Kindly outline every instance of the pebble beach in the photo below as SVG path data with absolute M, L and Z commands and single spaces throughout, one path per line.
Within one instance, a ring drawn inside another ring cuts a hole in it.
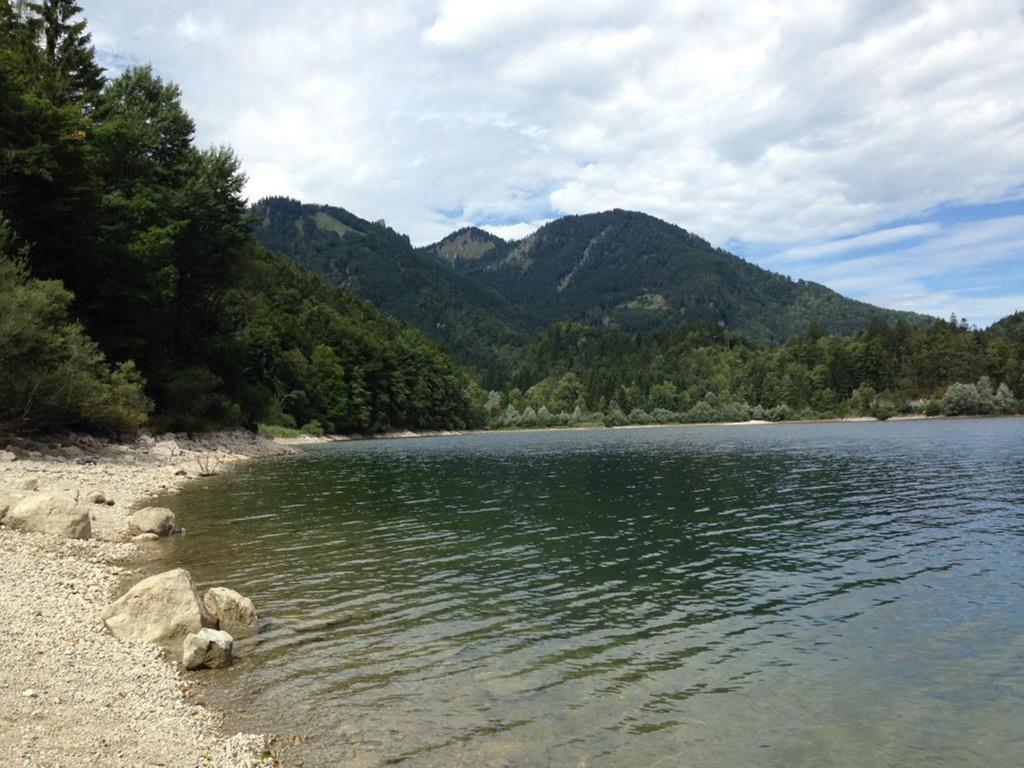
M 101 613 L 131 582 L 148 549 L 161 543 L 133 543 L 127 519 L 148 497 L 171 492 L 201 475 L 223 471 L 236 462 L 280 454 L 292 450 L 242 431 L 193 438 L 179 435 L 143 437 L 131 444 L 114 444 L 76 436 L 44 444 L 12 439 L 0 452 L 0 496 L 39 491 L 70 496 L 89 506 L 93 538 L 78 540 L 0 528 L 0 711 L 0 766 L 272 766 L 264 735 L 222 733 L 218 714 L 200 705 L 190 696 L 191 676 L 181 673 L 176 662 L 154 645 L 114 638 L 103 623 Z M 85 501 L 102 495 L 104 502 Z

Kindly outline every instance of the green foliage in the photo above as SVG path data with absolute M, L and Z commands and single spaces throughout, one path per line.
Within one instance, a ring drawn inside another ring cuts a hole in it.
M 523 343 L 522 331 L 539 329 L 535 319 L 514 306 L 497 291 L 474 283 L 411 247 L 409 240 L 380 222 L 373 224 L 337 207 L 307 205 L 285 198 L 266 198 L 253 207 L 253 233 L 261 244 L 315 273 L 329 283 L 349 289 L 389 314 L 412 324 L 440 344 L 453 351 L 462 362 L 476 366 L 486 387 L 503 383 L 500 372 L 512 351 Z
M 0 372 L 0 428 L 10 432 L 75 427 L 102 432 L 120 432 L 136 430 L 145 420 L 152 405 L 143 393 L 143 380 L 130 361 L 111 368 L 96 344 L 87 336 L 83 327 L 69 319 L 70 294 L 58 281 L 31 279 L 24 261 L 24 250 L 16 246 L 9 224 L 0 218 Z
M 750 419 L 782 421 L 797 418 L 841 418 L 854 415 L 885 419 L 915 410 L 931 414 L 1013 413 L 1020 407 L 1005 379 L 994 389 L 992 373 L 1016 377 L 1024 351 L 1024 334 L 1012 337 L 1006 324 L 981 333 L 954 319 L 918 329 L 903 323 L 890 326 L 872 324 L 863 332 L 847 337 L 825 335 L 812 325 L 809 333 L 782 346 L 758 346 L 717 326 L 684 327 L 631 335 L 618 329 L 600 330 L 582 325 L 555 324 L 526 349 L 510 373 L 508 403 L 527 402 L 537 412 L 544 405 L 553 413 L 560 413 L 571 396 L 582 404 L 597 404 L 605 424 L 742 422 Z M 955 384 L 957 377 L 977 378 L 976 384 Z M 942 400 L 931 397 L 948 387 Z M 511 422 L 507 412 L 502 423 Z

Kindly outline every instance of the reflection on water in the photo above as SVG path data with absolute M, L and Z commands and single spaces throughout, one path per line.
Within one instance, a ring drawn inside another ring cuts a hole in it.
M 242 662 L 218 677 L 208 696 L 240 729 L 310 734 L 298 757 L 311 766 L 827 766 L 1024 765 L 1024 420 L 1002 420 L 553 432 L 351 443 L 314 448 L 297 457 L 257 463 L 190 489 L 171 501 L 190 535 L 167 546 L 165 562 L 189 566 L 200 583 L 230 585 L 253 598 L 267 624 L 261 636 L 241 643 Z

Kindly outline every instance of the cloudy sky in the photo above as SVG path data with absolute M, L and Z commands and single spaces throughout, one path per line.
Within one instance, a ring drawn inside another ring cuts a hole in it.
M 946 316 L 953 311 L 982 326 L 1024 306 L 1024 0 L 804 2 L 583 1 L 375 0 L 368 2 L 146 0 L 82 0 L 102 62 L 113 70 L 150 61 L 161 75 L 180 84 L 202 144 L 231 144 L 244 161 L 251 200 L 275 193 L 344 207 L 368 219 L 383 219 L 422 245 L 470 223 L 506 236 L 522 236 L 553 217 L 619 207 L 644 211 L 669 220 L 774 271 L 817 281 L 872 303 Z

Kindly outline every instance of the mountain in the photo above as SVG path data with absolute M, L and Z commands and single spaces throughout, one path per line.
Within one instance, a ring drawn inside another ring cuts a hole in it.
M 758 267 L 681 228 L 645 214 L 620 210 L 560 218 L 521 240 L 509 242 L 475 227 L 464 228 L 427 247 L 413 248 L 408 239 L 380 222 L 372 223 L 337 207 L 304 204 L 287 198 L 266 198 L 253 207 L 253 232 L 262 244 L 336 285 L 348 288 L 389 314 L 410 322 L 481 373 L 484 386 L 500 379 L 526 341 L 555 322 L 575 322 L 639 333 L 685 325 L 713 324 L 740 333 L 759 343 L 781 343 L 817 323 L 823 333 L 849 334 L 865 329 L 875 320 L 886 324 L 903 320 L 914 326 L 928 325 L 933 319 L 912 313 L 884 309 L 847 298 L 819 284 L 789 278 Z
M 287 198 L 275 197 L 259 201 L 253 208 L 253 234 L 262 245 L 320 276 L 331 284 L 351 290 L 387 313 L 412 324 L 454 352 L 463 361 L 482 371 L 499 367 L 503 351 L 522 346 L 523 334 L 540 330 L 538 321 L 491 286 L 465 278 L 445 264 L 413 248 L 406 236 L 399 234 L 381 222 L 370 222 L 337 207 L 304 204 Z
M 763 269 L 719 248 L 683 229 L 643 213 L 617 210 L 567 217 L 549 223 L 525 239 L 511 244 L 478 229 L 464 229 L 421 251 L 482 286 L 490 287 L 547 324 L 566 321 L 617 327 L 634 332 L 687 324 L 713 323 L 737 331 L 758 342 L 778 343 L 804 331 L 816 320 L 824 333 L 849 334 L 865 328 L 874 320 L 890 323 L 901 319 L 919 327 L 933 320 L 918 314 L 883 309 L 844 297 L 820 284 L 789 278 Z

